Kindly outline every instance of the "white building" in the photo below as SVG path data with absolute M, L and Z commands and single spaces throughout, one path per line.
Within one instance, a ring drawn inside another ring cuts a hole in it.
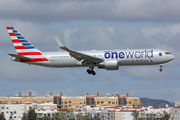
M 0 105 L 1 107 L 0 112 L 4 113 L 4 115 L 6 119 L 7 120 L 10 118 L 11 114 L 12 114 L 13 119 L 16 120 L 21 120 L 22 116 L 23 118 L 23 113 L 29 110 L 30 107 L 31 109 L 31 105 L 19 104 L 2 104 Z
M 52 103 L 47 103 L 39 104 L 35 103 L 29 104 L 17 104 L 13 103 L 15 104 L 0 104 L 0 113 L 4 113 L 4 115 L 6 119 L 6 120 L 10 120 L 9 119 L 12 113 L 12 115 L 13 119 L 16 120 L 21 120 L 22 116 L 23 118 L 23 113 L 27 113 L 29 110 L 30 109 L 35 109 L 36 112 L 40 114 L 37 115 L 43 115 L 43 116 L 49 113 L 51 114 L 52 113 L 57 112 L 57 105 Z M 42 114 L 39 113 L 41 112 Z
M 179 107 L 175 107 L 170 109 L 171 113 L 173 119 L 171 120 L 180 120 L 180 108 Z
M 43 118 L 42 117 L 50 115 L 50 117 L 53 117 L 53 113 L 54 115 L 57 111 L 57 109 L 51 110 L 47 107 L 46 108 L 39 110 L 36 109 L 35 111 L 37 114 L 38 119 L 39 118 Z
M 180 101 L 175 101 L 175 107 L 180 107 Z

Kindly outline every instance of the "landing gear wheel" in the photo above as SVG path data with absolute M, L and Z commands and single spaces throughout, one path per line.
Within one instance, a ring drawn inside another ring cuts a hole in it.
M 96 75 L 95 71 L 92 71 L 92 75 Z
M 163 69 L 163 65 L 160 65 L 160 67 L 159 71 L 162 72 L 163 71 L 162 67 Z
M 93 70 L 87 69 L 87 73 L 89 74 L 96 75 L 96 72 Z
M 87 73 L 89 74 L 96 75 L 95 71 L 93 70 L 95 65 L 96 64 L 92 63 L 90 64 L 89 65 L 89 69 L 87 69 Z
M 92 71 L 89 69 L 87 69 L 87 73 L 90 74 L 92 74 Z

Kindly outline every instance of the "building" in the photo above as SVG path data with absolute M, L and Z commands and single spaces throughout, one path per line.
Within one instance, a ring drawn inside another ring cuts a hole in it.
M 43 97 L 36 97 L 36 96 L 34 93 L 33 95 L 31 91 L 29 91 L 29 94 L 22 94 L 21 92 L 17 95 L 16 95 L 13 97 L 8 97 L 10 96 L 4 97 L 0 97 L 0 104 L 3 103 L 17 103 L 21 104 L 32 103 L 46 103 L 53 102 L 53 95 L 51 92 L 49 96 Z
M 156 108 L 151 106 L 145 107 L 134 108 L 133 106 L 129 107 L 125 106 L 117 107 L 98 107 L 84 106 L 84 107 L 72 110 L 74 111 L 72 112 L 81 113 L 84 115 L 90 116 L 88 117 L 91 118 L 100 118 L 102 120 L 107 120 L 105 119 L 112 120 L 133 120 L 132 112 L 135 110 L 139 112 L 139 114 L 138 118 L 145 120 L 152 119 L 161 119 L 164 112 L 170 113 L 170 109 L 172 109 L 168 107 L 162 108 Z M 170 120 L 173 118 L 171 117 L 169 120 Z
M 180 101 L 175 101 L 175 107 L 180 107 Z
M 29 111 L 29 109 L 33 108 L 33 105 L 31 104 L 0 104 L 0 113 L 4 113 L 5 118 L 7 119 L 5 120 L 8 120 L 11 115 L 13 115 L 11 116 L 15 119 L 13 120 L 21 120 L 22 116 L 23 118 L 23 113 L 27 111 Z
M 170 109 L 172 120 L 180 120 L 180 107 L 175 107 Z
M 30 109 L 35 109 L 35 110 L 38 114 L 36 115 L 40 116 L 44 116 L 48 114 L 49 113 L 51 114 L 57 112 L 57 105 L 52 103 L 35 103 L 29 104 L 31 103 L 24 104 L 14 103 L 8 104 L 10 103 L 5 104 L 7 103 L 1 103 L 0 106 L 0 113 L 4 113 L 5 118 L 8 120 L 11 115 L 12 115 L 13 119 L 16 120 L 21 120 L 22 116 L 23 118 L 23 113 L 27 113 Z
M 101 107 L 107 107 L 128 106 L 139 107 L 141 104 L 140 99 L 136 97 L 130 96 L 129 93 L 126 95 L 121 95 L 117 94 L 112 96 L 106 95 L 108 96 L 100 95 L 99 91 L 98 93 L 97 91 L 97 95 L 89 95 L 89 93 L 86 93 L 86 95 L 79 96 L 75 97 L 71 97 L 63 96 L 63 93 L 61 92 L 60 96 L 54 96 L 54 104 L 57 104 L 58 108 L 67 109 L 72 109 L 79 108 L 86 105 Z

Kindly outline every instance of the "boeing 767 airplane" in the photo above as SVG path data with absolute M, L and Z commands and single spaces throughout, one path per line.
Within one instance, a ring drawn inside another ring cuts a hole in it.
M 37 65 L 47 67 L 61 68 L 66 67 L 89 67 L 89 69 L 87 69 L 87 73 L 90 74 L 95 75 L 94 67 L 96 67 L 108 70 L 118 70 L 120 65 L 121 66 L 125 66 L 142 65 L 155 65 L 160 64 L 160 68 L 159 71 L 162 72 L 162 70 L 163 64 L 173 60 L 174 56 L 169 52 L 164 50 L 156 49 L 127 49 L 105 50 L 101 50 L 79 51 L 75 51 L 68 48 L 62 44 L 60 40 L 56 37 L 55 38 L 60 48 L 64 50 L 65 51 L 49 52 L 42 52 L 34 47 L 28 40 L 24 38 L 18 30 L 13 27 L 6 27 L 13 44 L 16 50 L 17 54 L 13 54 L 7 53 L 11 56 L 12 56 L 11 60 L 23 63 L 26 63 L 30 65 Z

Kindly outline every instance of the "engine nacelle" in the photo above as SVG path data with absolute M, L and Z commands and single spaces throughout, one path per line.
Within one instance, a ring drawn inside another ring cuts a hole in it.
M 103 62 L 99 64 L 101 65 L 97 68 L 103 68 L 107 70 L 118 70 L 119 69 L 118 62 L 117 60 L 106 60 Z

